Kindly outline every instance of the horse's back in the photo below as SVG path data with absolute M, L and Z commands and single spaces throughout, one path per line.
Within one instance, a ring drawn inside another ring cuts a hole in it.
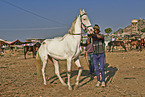
M 130 45 L 131 43 L 131 45 L 135 45 L 139 43 L 139 41 L 137 40 L 133 40 L 135 41 L 131 41 Z
M 110 41 L 109 43 L 108 41 L 108 46 L 111 46 L 112 45 L 112 41 Z
M 124 42 L 122 41 L 116 41 L 116 45 L 120 46 L 118 45 L 124 45 Z
M 124 42 L 122 41 L 111 41 L 107 44 L 110 46 L 117 46 L 124 45 Z

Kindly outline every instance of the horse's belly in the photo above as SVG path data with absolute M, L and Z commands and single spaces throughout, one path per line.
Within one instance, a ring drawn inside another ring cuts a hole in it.
M 64 47 L 60 46 L 56 47 L 58 46 L 54 47 L 48 47 L 47 52 L 49 53 L 47 54 L 54 58 L 60 60 L 58 59 L 63 60 L 67 59 L 67 57 L 71 55 L 72 52 L 69 52 L 66 47 L 62 46 Z
M 77 58 L 80 54 L 82 50 L 80 46 L 80 49 L 79 47 L 76 53 L 73 58 L 73 59 Z

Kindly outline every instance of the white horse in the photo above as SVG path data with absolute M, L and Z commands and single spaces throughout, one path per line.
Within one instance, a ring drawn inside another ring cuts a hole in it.
M 69 85 L 68 86 L 69 90 L 73 90 L 72 89 L 70 82 L 71 63 L 73 59 L 75 62 L 75 63 L 79 69 L 78 76 L 77 76 L 75 85 L 78 87 L 79 83 L 79 79 L 81 75 L 82 71 L 82 69 L 81 65 L 79 61 L 79 57 L 81 50 L 80 44 L 81 40 L 82 29 L 87 30 L 88 34 L 89 34 L 93 33 L 93 29 L 90 22 L 88 17 L 83 8 L 83 11 L 80 10 L 80 15 L 76 17 L 72 24 L 72 25 L 69 30 L 69 33 L 65 35 L 64 36 L 59 38 L 49 39 L 44 40 L 39 49 L 36 56 L 37 70 L 37 74 L 40 78 L 41 74 L 41 61 L 43 65 L 42 68 L 42 73 L 44 81 L 44 85 L 46 85 L 45 70 L 45 69 L 47 62 L 47 61 L 49 57 L 54 64 L 55 68 L 55 72 L 59 79 L 61 83 L 65 86 Z M 58 61 L 60 60 L 66 60 L 67 62 L 67 67 L 68 83 L 66 84 L 61 77 L 59 71 L 59 66 Z

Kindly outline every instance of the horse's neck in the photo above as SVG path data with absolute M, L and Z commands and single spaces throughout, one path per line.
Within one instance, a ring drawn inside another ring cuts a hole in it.
M 79 15 L 76 21 L 75 26 L 74 36 L 76 39 L 76 41 L 77 39 L 79 43 L 81 40 L 81 30 L 82 32 L 81 25 L 80 17 Z M 75 34 L 76 34 L 76 35 L 75 36 Z
M 76 36 L 80 43 L 81 39 L 81 34 L 82 30 L 81 26 L 80 15 L 77 19 L 75 26 L 75 33 L 79 35 Z
M 74 34 L 81 34 L 81 25 L 80 16 L 78 16 L 78 17 L 75 24 L 75 29 Z
M 81 25 L 80 16 L 78 16 L 76 20 L 74 25 L 72 25 L 72 28 L 75 29 L 70 31 L 72 32 L 68 34 L 71 35 L 73 37 L 74 41 L 75 41 L 79 42 L 77 43 L 80 44 L 81 38 Z
M 70 33 L 68 34 L 75 35 L 81 35 L 81 26 L 80 15 L 76 17 L 71 26 L 68 32 Z
M 82 32 L 81 25 L 80 16 L 78 16 L 78 17 L 75 24 L 75 29 L 73 33 L 76 34 L 80 34 L 81 36 L 81 30 Z

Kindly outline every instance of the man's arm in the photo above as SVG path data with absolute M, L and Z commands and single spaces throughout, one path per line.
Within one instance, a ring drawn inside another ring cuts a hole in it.
M 96 34 L 97 38 L 99 39 L 103 39 L 105 37 L 102 35 Z

